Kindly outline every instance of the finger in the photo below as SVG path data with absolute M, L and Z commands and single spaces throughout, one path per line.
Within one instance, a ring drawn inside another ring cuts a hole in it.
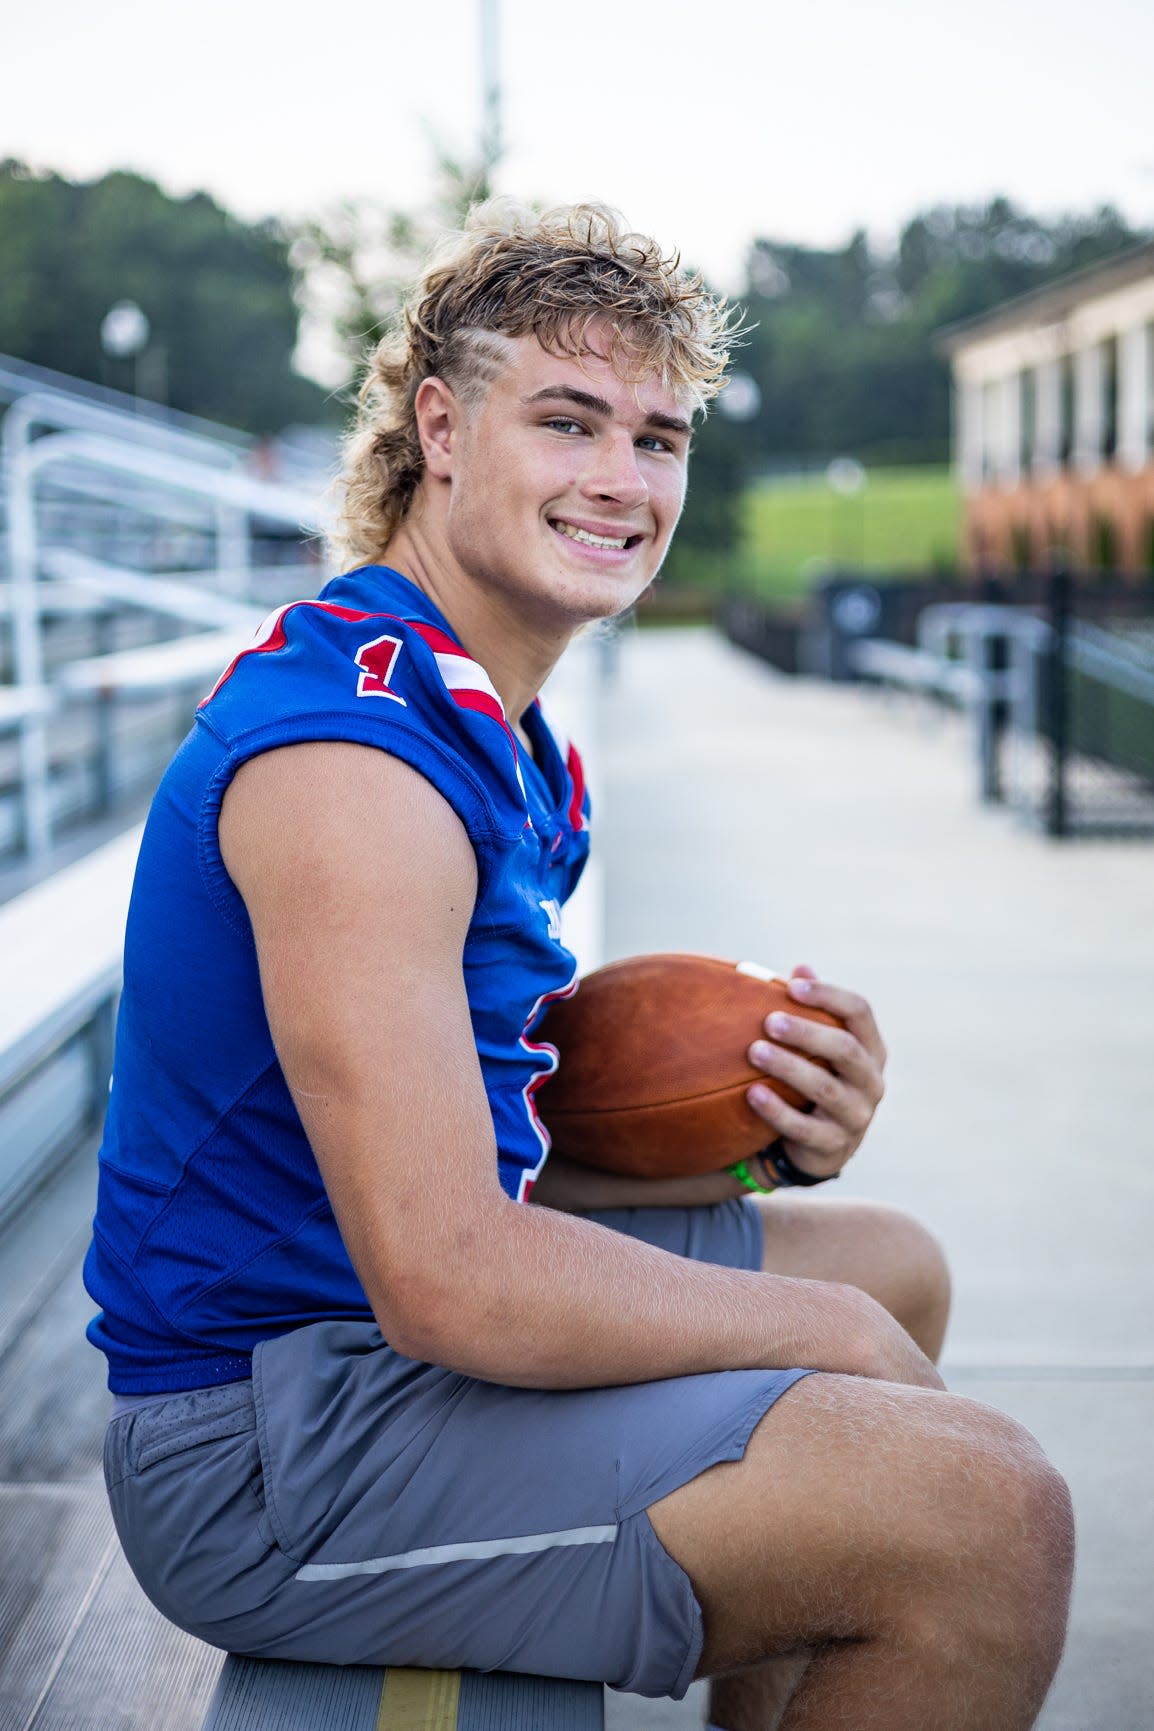
M 865 1092 L 875 1105 L 880 1100 L 884 1091 L 881 1067 L 877 1059 L 853 1033 L 782 1012 L 773 1012 L 766 1020 L 764 1026 L 770 1042 L 822 1060 L 844 1079 Z M 750 1061 L 761 1067 L 760 1056 L 767 1042 L 757 1041 L 749 1050 Z
M 790 1106 L 764 1084 L 753 1084 L 746 1094 L 751 1107 L 777 1135 L 785 1139 L 787 1151 L 806 1170 L 826 1176 L 841 1169 L 855 1149 L 856 1143 L 842 1128 L 818 1113 L 805 1113 Z
M 799 977 L 795 975 L 788 981 L 788 991 L 798 1001 L 827 1011 L 837 1016 L 860 1041 L 880 1065 L 884 1066 L 887 1054 L 868 1001 L 859 994 L 806 976 Z
M 757 1042 L 750 1050 L 751 1061 L 768 1075 L 792 1087 L 850 1133 L 860 1138 L 868 1127 L 877 1101 L 876 1092 L 881 1079 L 871 1064 L 865 1086 L 851 1085 L 835 1074 L 800 1054 L 767 1042 Z

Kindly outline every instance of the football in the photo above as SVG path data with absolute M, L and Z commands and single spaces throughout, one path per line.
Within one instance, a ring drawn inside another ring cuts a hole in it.
M 839 1028 L 836 1017 L 790 998 L 786 979 L 756 964 L 688 954 L 657 954 L 630 958 L 607 965 L 583 978 L 575 995 L 552 1005 L 535 1036 L 558 1048 L 560 1066 L 537 1090 L 536 1104 L 557 1153 L 589 1166 L 644 1177 L 674 1177 L 715 1171 L 755 1154 L 773 1140 L 773 1131 L 744 1098 L 754 1081 L 764 1081 L 793 1106 L 809 1105 L 794 1089 L 750 1065 L 746 1052 L 755 1039 L 768 1038 L 763 1021 L 774 1009 Z

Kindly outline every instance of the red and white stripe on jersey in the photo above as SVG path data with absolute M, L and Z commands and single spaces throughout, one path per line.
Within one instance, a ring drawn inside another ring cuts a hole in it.
M 409 627 L 429 646 L 446 689 L 460 707 L 487 714 L 501 725 L 511 745 L 519 781 L 521 776 L 516 737 L 509 725 L 498 693 L 481 665 L 466 655 L 459 642 L 439 628 L 417 619 L 406 619 L 391 613 L 354 610 L 310 598 L 285 604 L 272 612 L 259 626 L 252 643 L 234 657 L 200 706 L 213 699 L 247 655 L 275 652 L 286 646 L 285 620 L 296 607 L 313 607 L 345 621 L 391 620 Z M 359 646 L 353 659 L 361 671 L 358 681 L 358 695 L 390 697 L 403 704 L 406 700 L 391 688 L 390 681 L 402 644 L 400 639 L 385 633 Z
M 572 784 L 572 793 L 568 815 L 571 827 L 575 833 L 584 829 L 584 819 L 583 806 L 585 794 L 585 782 L 583 764 L 576 747 L 569 743 L 566 756 L 567 766 Z
M 388 613 L 374 613 L 350 609 L 314 599 L 304 599 L 284 604 L 270 613 L 257 629 L 252 643 L 237 653 L 222 673 L 211 690 L 198 706 L 202 707 L 213 699 L 232 675 L 241 661 L 250 655 L 275 652 L 286 646 L 285 621 L 289 613 L 299 607 L 313 607 L 345 621 L 353 622 L 371 619 L 397 619 L 398 616 Z M 365 649 L 372 648 L 367 643 Z
M 568 815 L 570 826 L 575 834 L 585 828 L 583 809 L 585 790 L 585 781 L 583 765 L 580 755 L 566 733 L 558 726 L 540 698 L 536 698 L 536 702 L 566 764 L 572 786 Z
M 407 620 L 410 626 L 432 650 L 441 678 L 454 700 L 460 707 L 486 714 L 499 723 L 508 737 L 521 790 L 525 792 L 521 771 L 516 737 L 508 723 L 501 699 L 483 667 L 467 655 L 460 644 L 452 637 L 437 627 L 415 620 Z
M 529 1040 L 528 1030 L 547 1003 L 572 996 L 578 988 L 577 968 L 575 964 L 571 978 L 565 986 L 543 994 L 537 999 L 527 1018 L 519 1043 L 524 1050 L 532 1055 L 545 1057 L 549 1062 L 534 1072 L 521 1092 L 529 1121 L 541 1147 L 541 1156 L 533 1169 L 522 1174 L 518 1187 L 517 1202 L 527 1202 L 551 1146 L 551 1138 L 537 1111 L 534 1095 L 544 1080 L 556 1071 L 559 1061 L 559 1050 L 549 1042 Z

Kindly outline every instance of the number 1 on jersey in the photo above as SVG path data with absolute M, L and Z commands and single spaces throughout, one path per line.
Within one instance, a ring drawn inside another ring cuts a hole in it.
M 406 700 L 390 688 L 389 683 L 402 646 L 401 639 L 390 635 L 382 635 L 361 646 L 355 654 L 354 661 L 362 670 L 358 681 L 357 694 L 389 698 L 404 704 Z

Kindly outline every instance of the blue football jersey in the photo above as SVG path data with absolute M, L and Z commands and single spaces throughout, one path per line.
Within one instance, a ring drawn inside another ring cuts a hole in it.
M 408 762 L 434 785 L 463 822 L 476 855 L 479 888 L 462 960 L 472 1025 L 494 1124 L 500 1182 L 511 1198 L 525 1201 L 549 1148 L 533 1095 L 558 1059 L 533 1033 L 548 1001 L 575 989 L 575 960 L 560 940 L 560 909 L 580 875 L 588 850 L 588 806 L 579 757 L 549 726 L 538 702 L 520 720 L 534 753 L 521 750 L 492 683 L 424 593 L 396 571 L 371 565 L 335 579 L 315 598 L 279 608 L 221 676 L 159 786 L 146 824 L 130 906 L 112 1088 L 101 1155 L 98 1204 L 84 1278 L 101 1310 L 88 1335 L 108 1356 L 112 1391 L 127 1394 L 177 1390 L 247 1377 L 255 1343 L 319 1319 L 370 1315 L 272 1045 L 247 911 L 220 858 L 217 826 L 222 797 L 240 765 L 256 754 L 298 741 L 345 740 L 378 747 Z M 371 911 L 366 911 L 365 942 L 373 942 Z

